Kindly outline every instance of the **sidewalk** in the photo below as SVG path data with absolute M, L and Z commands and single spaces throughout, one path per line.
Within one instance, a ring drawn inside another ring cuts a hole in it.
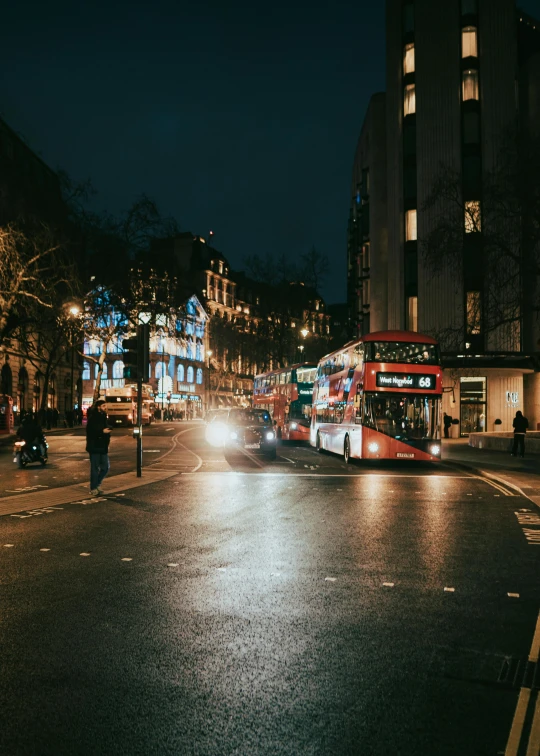
M 527 456 L 527 443 L 525 448 L 526 454 L 524 459 L 513 457 L 510 453 L 469 447 L 467 438 L 461 439 L 444 439 L 442 443 L 442 462 L 464 465 L 475 470 L 480 474 L 487 474 L 518 488 L 527 496 L 540 506 L 540 455 L 536 454 Z

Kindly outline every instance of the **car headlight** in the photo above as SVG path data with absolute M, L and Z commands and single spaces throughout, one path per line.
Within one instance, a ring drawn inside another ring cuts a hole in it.
M 298 427 L 297 423 L 293 422 L 292 424 L 291 422 L 291 430 L 296 430 Z
M 368 448 L 369 452 L 374 453 L 378 452 L 379 448 L 379 445 L 375 442 L 371 442 L 368 446 Z
M 208 443 L 214 447 L 218 447 L 222 446 L 225 440 L 226 436 L 226 429 L 223 423 L 219 422 L 215 422 L 208 425 L 206 429 L 205 436 Z
M 271 431 L 266 433 L 266 439 L 269 440 L 269 441 L 274 439 L 274 433 Z
M 232 440 L 236 440 L 238 439 L 238 435 L 235 431 L 231 431 L 233 432 L 230 432 L 230 439 Z
M 433 456 L 437 456 L 441 454 L 440 453 L 441 450 L 439 445 L 433 445 L 430 450 L 430 452 Z

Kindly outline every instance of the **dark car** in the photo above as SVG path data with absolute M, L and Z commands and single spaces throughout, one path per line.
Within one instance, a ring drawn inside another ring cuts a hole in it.
M 254 409 L 230 409 L 225 425 L 226 429 L 224 443 L 225 454 L 236 451 L 245 450 L 250 453 L 264 456 L 272 460 L 276 458 L 276 434 L 270 415 L 266 410 Z

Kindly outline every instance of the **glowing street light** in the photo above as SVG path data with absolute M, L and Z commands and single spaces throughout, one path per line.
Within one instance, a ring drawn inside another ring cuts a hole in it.
M 305 328 L 303 328 L 300 332 L 303 337 L 306 338 L 309 333 L 309 330 Z

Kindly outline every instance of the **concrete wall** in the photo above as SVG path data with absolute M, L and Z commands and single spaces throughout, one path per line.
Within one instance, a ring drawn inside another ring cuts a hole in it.
M 513 442 L 513 433 L 509 432 L 505 433 L 478 433 L 470 434 L 468 442 L 469 446 L 480 449 L 506 452 L 510 453 Z M 531 454 L 540 454 L 540 432 L 526 433 L 525 446 L 525 452 Z

